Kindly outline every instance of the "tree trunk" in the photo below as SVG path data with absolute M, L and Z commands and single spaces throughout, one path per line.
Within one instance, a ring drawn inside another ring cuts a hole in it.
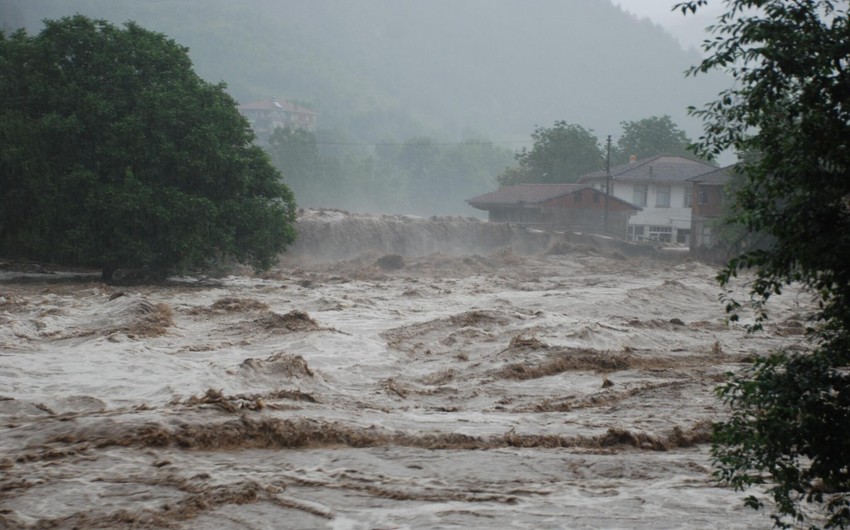
M 111 264 L 107 264 L 103 266 L 101 279 L 105 282 L 112 282 L 115 270 L 115 266 Z

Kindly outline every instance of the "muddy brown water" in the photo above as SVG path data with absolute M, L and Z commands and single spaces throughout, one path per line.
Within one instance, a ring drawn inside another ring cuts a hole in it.
M 708 449 L 710 425 L 724 414 L 712 391 L 725 374 L 773 347 L 800 345 L 799 322 L 806 314 L 806 296 L 792 291 L 775 301 L 767 331 L 748 336 L 739 324 L 725 322 L 712 267 L 687 260 L 667 261 L 579 249 L 564 253 L 520 256 L 508 250 L 473 255 L 405 257 L 400 268 L 386 270 L 370 259 L 308 265 L 289 263 L 262 276 L 247 273 L 199 283 L 190 278 L 158 286 L 110 286 L 91 280 L 61 282 L 3 279 L 0 288 L 0 528 L 159 528 L 204 529 L 328 528 L 768 528 L 771 520 L 742 506 L 741 494 L 714 485 Z

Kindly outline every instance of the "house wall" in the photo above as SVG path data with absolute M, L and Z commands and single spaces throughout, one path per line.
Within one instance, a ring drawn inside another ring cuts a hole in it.
M 545 202 L 542 211 L 545 218 L 553 224 L 577 231 L 599 233 L 606 233 L 605 212 L 605 194 L 591 188 L 586 188 Z M 635 211 L 620 201 L 608 200 L 608 212 L 607 233 L 621 237 L 625 237 L 629 215 Z
M 545 222 L 539 207 L 511 206 L 503 206 L 501 207 L 495 207 L 488 209 L 488 220 L 491 222 L 514 223 L 521 223 L 532 224 Z
M 691 229 L 692 201 L 692 187 L 690 183 L 674 182 L 667 183 L 619 181 L 612 183 L 612 192 L 614 196 L 629 202 L 635 202 L 635 186 L 646 186 L 646 203 L 641 211 L 637 211 L 629 218 L 628 222 L 631 239 L 636 240 L 648 239 L 680 244 L 690 244 Z M 669 206 L 658 206 L 659 192 L 669 188 Z M 643 205 L 635 203 L 639 207 Z
M 693 235 L 691 246 L 691 250 L 702 248 L 709 249 L 714 247 L 717 242 L 715 236 L 712 232 L 712 224 L 723 215 L 724 189 L 724 184 L 709 184 L 695 183 L 693 190 L 693 210 L 691 231 Z
M 724 185 L 698 183 L 694 186 L 692 199 L 694 214 L 698 215 L 713 216 L 718 216 L 722 215 L 723 211 Z
M 627 232 L 627 225 L 630 211 L 609 211 L 606 231 L 606 226 L 604 209 L 580 209 L 548 208 L 544 207 L 542 211 L 549 221 L 557 227 L 579 232 L 607 234 L 619 237 L 625 237 Z
M 585 188 L 550 200 L 542 204 L 528 204 L 491 206 L 487 207 L 489 221 L 505 223 L 540 224 L 578 231 L 597 233 L 605 233 L 605 194 L 589 188 Z M 608 233 L 620 237 L 626 237 L 629 214 L 634 213 L 634 209 L 620 201 L 608 200 Z
M 716 242 L 711 225 L 713 221 L 717 219 L 716 217 L 708 217 L 695 215 L 692 220 L 692 226 L 691 230 L 692 236 L 690 247 L 691 249 L 704 248 L 711 248 L 715 246 Z

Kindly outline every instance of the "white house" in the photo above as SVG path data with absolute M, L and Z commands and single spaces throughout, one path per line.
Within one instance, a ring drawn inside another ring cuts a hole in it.
M 631 240 L 649 239 L 667 243 L 689 245 L 691 237 L 691 219 L 692 183 L 688 179 L 716 170 L 716 166 L 679 156 L 658 155 L 610 168 L 611 195 L 643 208 L 628 218 L 628 235 Z M 606 183 L 606 170 L 601 170 L 581 177 L 578 182 L 604 190 Z

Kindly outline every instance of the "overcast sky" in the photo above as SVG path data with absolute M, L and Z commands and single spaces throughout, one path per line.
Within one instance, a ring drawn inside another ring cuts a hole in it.
M 647 18 L 663 27 L 680 40 L 684 47 L 697 47 L 705 38 L 704 28 L 714 22 L 714 18 L 722 11 L 722 2 L 718 0 L 701 9 L 698 15 L 691 15 L 685 16 L 679 11 L 672 11 L 673 6 L 682 0 L 611 0 L 614 4 L 619 6 L 626 11 L 634 14 L 640 18 Z
M 678 2 L 671 0 L 613 0 L 614 4 L 641 17 L 647 17 L 658 23 L 665 24 L 674 18 L 681 18 L 681 12 L 671 13 L 672 6 Z

